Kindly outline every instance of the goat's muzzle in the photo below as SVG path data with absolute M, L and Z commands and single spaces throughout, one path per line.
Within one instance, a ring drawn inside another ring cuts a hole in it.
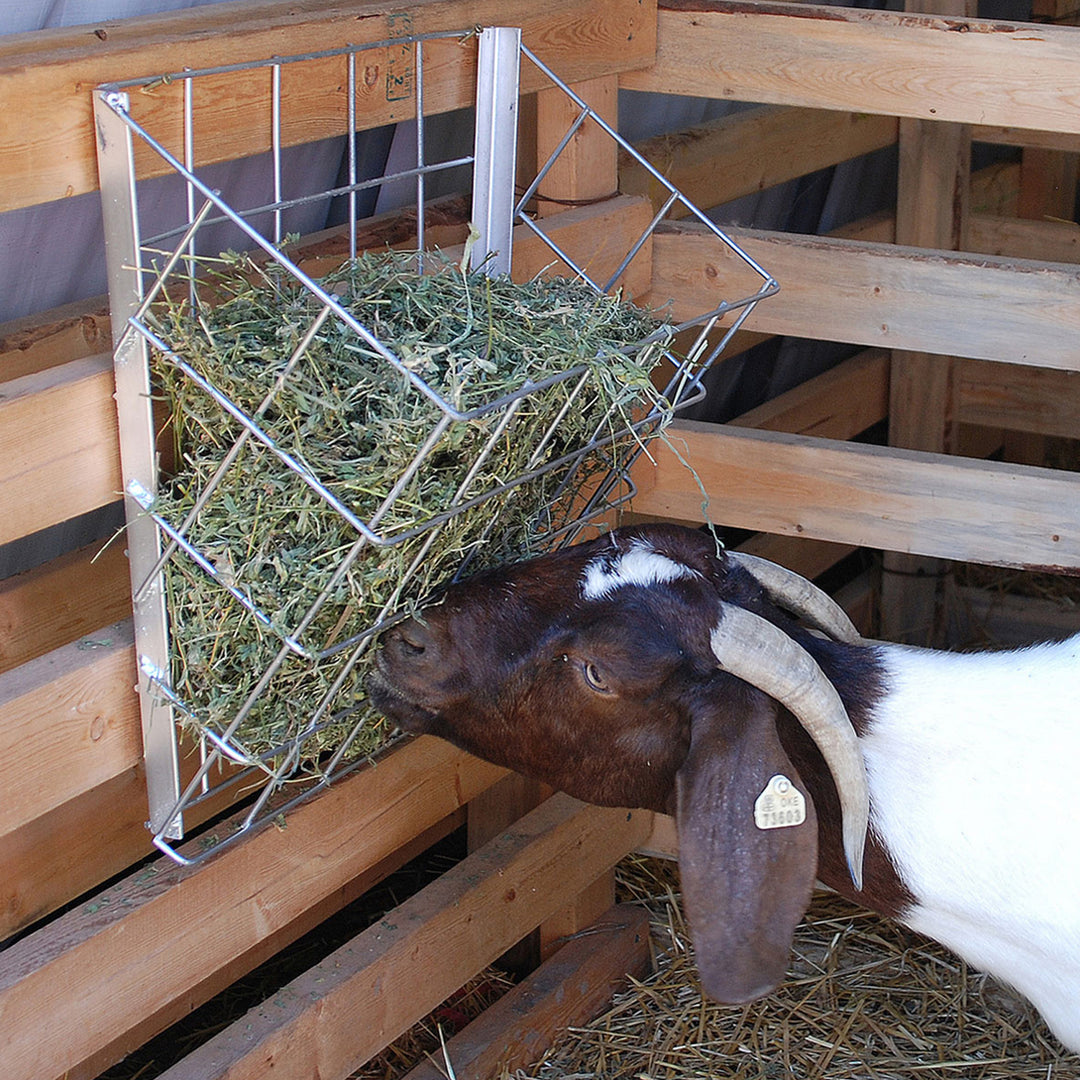
M 434 716 L 433 686 L 443 667 L 444 650 L 432 628 L 419 620 L 410 618 L 384 632 L 376 658 L 375 670 L 368 681 L 368 690 L 372 701 L 379 710 L 405 730 L 417 732 L 427 731 Z

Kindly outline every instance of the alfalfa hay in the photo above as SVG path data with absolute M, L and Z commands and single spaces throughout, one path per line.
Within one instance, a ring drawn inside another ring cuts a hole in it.
M 177 465 L 153 507 L 191 550 L 175 552 L 166 565 L 172 651 L 171 686 L 182 720 L 203 732 L 227 736 L 232 754 L 252 760 L 273 755 L 303 734 L 305 762 L 340 747 L 362 718 L 351 753 L 370 753 L 387 737 L 374 716 L 367 716 L 362 687 L 370 656 L 363 633 L 419 600 L 469 559 L 471 568 L 540 550 L 580 510 L 582 493 L 635 452 L 641 443 L 631 425 L 654 409 L 661 427 L 670 409 L 649 378 L 668 341 L 655 316 L 580 283 L 556 278 L 519 285 L 443 262 L 435 272 L 418 273 L 416 253 L 363 254 L 321 284 L 404 363 L 400 372 L 338 317 L 318 319 L 323 304 L 288 273 L 238 256 L 223 258 L 202 287 L 214 300 L 193 304 L 186 293 L 157 303 L 150 316 L 168 349 L 155 355 L 155 376 L 169 415 Z M 335 500 L 378 536 L 373 543 L 331 504 Z M 448 420 L 434 395 L 468 418 Z

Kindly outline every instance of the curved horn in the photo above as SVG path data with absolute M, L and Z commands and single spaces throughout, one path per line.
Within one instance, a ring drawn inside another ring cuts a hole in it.
M 782 566 L 751 554 L 729 550 L 725 553 L 729 559 L 746 569 L 775 601 L 797 615 L 802 617 L 834 639 L 852 644 L 859 644 L 863 639 L 842 608 L 826 593 L 805 578 Z
M 797 718 L 820 750 L 834 779 L 842 810 L 843 847 L 853 884 L 861 891 L 863 859 L 869 816 L 869 795 L 865 767 L 856 735 L 838 693 L 811 655 L 772 623 L 737 606 L 721 602 L 721 618 L 711 634 L 710 643 L 720 667 L 756 687 L 786 706 Z

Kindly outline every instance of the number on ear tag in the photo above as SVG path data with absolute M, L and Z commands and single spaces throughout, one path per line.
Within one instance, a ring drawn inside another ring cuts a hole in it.
M 772 777 L 764 790 L 755 801 L 754 810 L 754 817 L 757 828 L 764 830 L 797 826 L 803 823 L 806 817 L 806 804 L 804 796 L 796 789 L 787 777 L 779 774 Z

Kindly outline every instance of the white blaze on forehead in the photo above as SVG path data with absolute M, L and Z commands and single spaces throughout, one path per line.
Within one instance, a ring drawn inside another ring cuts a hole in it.
M 605 555 L 594 559 L 586 566 L 582 582 L 582 594 L 585 599 L 594 600 L 602 598 L 620 587 L 630 585 L 646 586 L 699 576 L 696 571 L 685 565 L 657 552 L 644 542 L 636 541 L 626 551 L 615 556 Z

